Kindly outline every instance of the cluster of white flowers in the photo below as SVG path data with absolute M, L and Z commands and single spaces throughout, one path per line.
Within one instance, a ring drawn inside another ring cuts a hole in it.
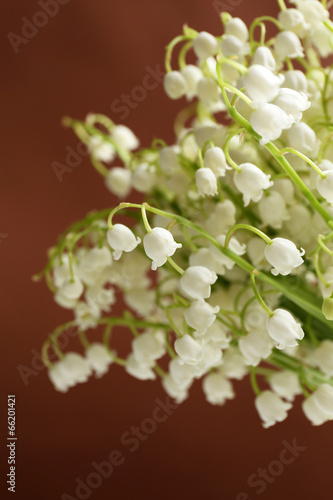
M 333 84 L 332 67 L 323 65 L 320 58 L 333 54 L 333 26 L 324 3 L 314 0 L 295 0 L 291 9 L 279 0 L 281 11 L 277 19 L 267 17 L 254 21 L 249 29 L 240 18 L 222 13 L 223 34 L 218 36 L 184 27 L 184 33 L 167 47 L 165 89 L 169 98 L 198 102 L 178 117 L 175 127 L 177 138 L 172 146 L 157 138 L 148 149 L 137 150 L 139 142 L 133 132 L 102 115 L 89 114 L 84 122 L 67 119 L 67 123 L 89 147 L 93 165 L 105 179 L 106 187 L 123 201 L 133 189 L 145 195 L 145 203 L 121 202 L 117 208 L 92 213 L 69 229 L 50 252 L 44 274 L 58 304 L 74 312 L 74 322 L 85 350 L 85 356 L 73 353 L 62 354 L 56 341 L 61 328 L 46 341 L 42 354 L 54 386 L 61 391 L 87 380 L 93 371 L 98 378 L 106 372 L 111 362 L 123 366 L 129 374 L 141 380 L 160 378 L 165 391 L 179 403 L 186 399 L 194 380 L 201 379 L 203 391 L 210 404 L 221 405 L 235 396 L 231 381 L 249 375 L 256 396 L 255 406 L 266 428 L 285 419 L 295 397 L 301 395 L 304 414 L 315 426 L 333 418 L 333 151 L 332 140 Z M 131 350 L 124 358 L 118 357 L 110 330 L 127 326 L 132 336 Z M 103 344 L 88 342 L 88 329 L 93 328 L 97 335 L 100 326 L 104 328 Z M 115 317 L 111 308 L 119 300 L 129 308 L 122 317 Z M 136 222 L 128 225 L 114 221 L 123 211 Z M 267 39 L 264 24 L 272 21 L 276 31 L 273 39 Z M 50 345 L 56 350 L 60 360 L 52 364 L 48 357 Z M 177 43 L 184 43 L 177 64 L 172 52 Z M 196 56 L 196 64 L 185 63 L 189 50 Z M 222 123 L 215 115 L 223 112 Z

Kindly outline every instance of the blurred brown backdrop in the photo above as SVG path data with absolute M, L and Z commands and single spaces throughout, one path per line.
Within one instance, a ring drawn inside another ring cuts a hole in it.
M 173 498 L 238 499 L 331 499 L 330 455 L 333 430 L 332 423 L 315 429 L 305 420 L 297 402 L 286 422 L 264 431 L 254 409 L 252 392 L 248 381 L 236 384 L 237 398 L 222 407 L 213 407 L 205 402 L 199 382 L 191 391 L 191 397 L 176 410 L 134 451 L 120 442 L 122 435 L 152 415 L 159 397 L 163 402 L 166 396 L 158 383 L 136 381 L 114 365 L 103 378 L 76 387 L 64 395 L 54 391 L 36 356 L 46 336 L 56 325 L 71 319 L 71 313 L 58 307 L 44 284 L 33 284 L 30 277 L 45 264 L 46 251 L 69 224 L 91 210 L 112 206 L 115 202 L 86 158 L 59 182 L 51 165 L 55 160 L 64 163 L 67 146 L 75 147 L 78 141 L 71 132 L 61 127 L 61 117 L 66 114 L 82 119 L 89 111 L 102 112 L 134 129 L 144 145 L 156 137 L 163 137 L 169 142 L 173 141 L 172 121 L 181 104 L 167 99 L 160 84 L 132 109 L 120 112 L 117 100 L 141 84 L 149 68 L 163 67 L 164 47 L 181 29 L 184 22 L 200 31 L 222 32 L 217 11 L 219 7 L 248 21 L 261 14 L 276 14 L 278 9 L 274 0 L 227 0 L 220 2 L 197 0 L 122 1 L 62 0 L 57 13 L 34 17 L 44 1 L 13 0 L 2 4 L 1 27 L 3 56 L 1 86 L 2 109 L 1 210 L 0 234 L 2 347 L 1 417 L 2 427 L 1 498 L 16 498 L 20 500 L 52 500 L 75 497 L 76 477 L 84 481 L 94 470 L 92 463 L 106 461 L 113 450 L 119 450 L 125 459 L 100 486 L 80 497 L 96 500 L 119 498 L 129 499 L 162 500 Z M 7 394 L 17 394 L 17 491 L 15 495 L 7 491 L 6 408 Z M 274 462 L 287 443 L 295 441 L 305 449 L 281 471 Z M 258 484 L 258 469 L 268 467 L 277 473 Z M 42 26 L 35 32 L 26 27 L 25 42 L 21 40 L 23 26 L 33 19 Z M 29 369 L 24 381 L 18 370 Z M 67 348 L 75 349 L 75 338 Z M 46 2 L 50 11 L 54 1 Z M 253 487 L 247 482 L 252 474 Z

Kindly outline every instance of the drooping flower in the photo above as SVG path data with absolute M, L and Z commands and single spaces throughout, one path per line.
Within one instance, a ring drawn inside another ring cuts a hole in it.
M 130 252 L 134 250 L 141 241 L 140 237 L 135 237 L 132 231 L 126 226 L 122 224 L 115 224 L 112 228 L 108 230 L 107 235 L 107 240 L 111 247 L 114 251 L 113 256 L 115 260 L 119 260 L 123 252 Z
M 227 399 L 232 399 L 235 395 L 231 382 L 227 378 L 222 375 L 218 373 L 211 373 L 204 378 L 202 386 L 208 402 L 214 405 L 223 405 Z
M 186 334 L 175 341 L 174 348 L 180 359 L 179 361 L 191 365 L 195 365 L 199 363 L 203 357 L 203 348 L 201 344 L 188 334 Z
M 108 370 L 110 365 L 113 361 L 112 357 L 109 354 L 104 344 L 98 343 L 93 343 L 87 348 L 85 353 L 88 364 L 93 371 L 95 372 L 95 376 L 98 378 L 105 374 Z
M 216 318 L 216 315 L 220 310 L 219 306 L 213 307 L 202 299 L 192 302 L 189 308 L 185 309 L 184 316 L 187 323 L 192 328 L 200 335 L 204 334 L 211 325 L 212 325 Z
M 249 96 L 257 105 L 269 102 L 277 96 L 279 89 L 284 80 L 284 76 L 282 75 L 277 76 L 264 66 L 258 64 L 254 64 L 249 69 L 244 78 L 244 85 Z
M 131 187 L 131 173 L 128 169 L 120 167 L 112 167 L 109 171 L 105 179 L 105 183 L 108 189 L 114 194 L 122 198 L 126 197 L 130 191 Z
M 154 227 L 152 231 L 144 236 L 143 241 L 144 249 L 147 255 L 153 261 L 150 269 L 154 270 L 163 265 L 167 261 L 167 257 L 171 257 L 177 249 L 182 247 L 182 244 L 175 242 L 171 232 L 166 229 L 159 227 Z
M 195 299 L 206 299 L 210 297 L 211 291 L 211 285 L 215 283 L 217 279 L 216 273 L 203 266 L 189 266 L 186 270 L 183 276 L 181 277 L 180 282 L 182 289 L 191 297 Z
M 218 147 L 212 147 L 205 152 L 204 159 L 204 166 L 212 170 L 216 178 L 221 177 L 225 175 L 226 170 L 232 168 L 227 165 L 226 159 L 224 153 L 222 149 Z
M 293 406 L 289 403 L 284 401 L 275 393 L 268 390 L 264 390 L 255 400 L 255 406 L 263 423 L 263 428 L 268 428 L 272 426 L 277 422 L 283 421 L 287 416 L 287 411 Z
M 262 197 L 264 189 L 270 188 L 274 183 L 270 180 L 270 175 L 266 175 L 261 169 L 250 163 L 245 163 L 240 165 L 239 164 L 240 171 L 236 171 L 234 177 L 234 181 L 236 186 L 243 195 L 244 207 L 249 206 L 248 205 L 251 200 L 255 202 L 259 201 Z
M 268 333 L 275 342 L 275 344 L 278 349 L 283 349 L 286 347 L 293 347 L 298 345 L 297 340 L 301 340 L 304 336 L 304 332 L 300 324 L 296 322 L 294 318 L 289 311 L 282 309 L 276 309 L 273 314 L 266 321 L 266 325 Z
M 205 167 L 197 170 L 195 174 L 195 178 L 196 184 L 199 194 L 203 197 L 210 196 L 214 196 L 218 194 L 217 183 L 216 177 L 213 172 L 210 168 L 205 168 Z
M 178 71 L 172 71 L 165 74 L 164 79 L 164 89 L 169 98 L 174 99 L 178 99 L 182 97 L 186 94 L 187 90 L 187 86 L 186 81 L 183 75 Z
M 294 243 L 288 239 L 277 237 L 272 240 L 272 243 L 267 245 L 265 249 L 264 254 L 269 263 L 273 266 L 273 269 L 271 270 L 272 274 L 276 276 L 280 274 L 284 276 L 290 274 L 293 269 L 299 267 L 304 262 L 302 258 L 305 252 L 302 248 L 301 252 L 299 251 Z
M 299 38 L 295 33 L 291 31 L 286 30 L 281 32 L 276 36 L 275 41 L 274 47 L 277 54 L 279 58 L 283 61 L 287 58 L 292 58 L 303 57 L 304 54 L 302 45 Z
M 196 55 L 201 59 L 205 59 L 211 56 L 214 56 L 218 49 L 218 42 L 214 36 L 207 32 L 200 32 L 196 37 L 193 42 L 193 48 Z
M 271 103 L 261 103 L 263 104 L 250 114 L 250 122 L 253 129 L 261 136 L 260 144 L 264 146 L 267 142 L 276 140 L 280 137 L 283 130 L 290 128 L 295 121 L 294 118 L 289 115 L 280 107 Z M 276 95 L 279 94 L 277 90 Z
M 324 178 L 318 175 L 316 179 L 316 186 L 319 193 L 327 202 L 332 204 L 333 202 L 333 170 L 329 170 L 325 172 L 325 176 Z

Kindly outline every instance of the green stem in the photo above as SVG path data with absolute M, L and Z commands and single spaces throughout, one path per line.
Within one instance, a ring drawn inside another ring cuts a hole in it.
M 272 244 L 272 239 L 270 238 L 263 232 L 257 228 L 247 224 L 236 224 L 229 229 L 226 235 L 225 242 L 225 247 L 227 248 L 231 239 L 238 229 L 244 229 L 249 230 L 254 233 L 261 237 L 268 245 Z
M 255 295 L 259 303 L 268 315 L 271 317 L 274 315 L 273 311 L 270 309 L 264 301 L 259 292 L 256 285 L 255 280 L 256 274 L 257 276 L 257 272 L 255 269 L 251 274 L 251 284 Z
M 321 178 L 324 178 L 328 175 L 322 171 L 314 162 L 305 155 L 291 147 L 288 147 L 281 149 L 279 154 L 282 156 L 286 153 L 292 153 L 303 159 L 305 161 L 319 174 Z

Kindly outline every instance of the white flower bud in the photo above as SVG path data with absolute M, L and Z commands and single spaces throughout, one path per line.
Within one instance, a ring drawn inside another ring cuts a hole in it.
M 130 151 L 134 150 L 138 148 L 140 143 L 138 139 L 135 135 L 127 126 L 123 125 L 118 125 L 113 128 L 112 132 L 112 136 L 113 140 L 117 143 L 120 148 L 125 149 Z
M 196 55 L 201 59 L 205 59 L 211 56 L 215 55 L 218 49 L 218 43 L 215 37 L 209 33 L 205 32 L 200 32 L 196 37 L 193 42 L 193 48 Z
M 49 378 L 55 389 L 59 391 L 64 393 L 68 391 L 68 389 L 74 385 L 71 377 L 69 376 L 68 372 L 64 369 L 62 359 L 53 364 L 51 368 L 48 370 L 48 374 Z
M 177 248 L 181 248 L 183 246 L 179 243 L 176 243 L 170 231 L 159 227 L 154 227 L 151 232 L 145 235 L 143 241 L 144 249 L 147 255 L 153 261 L 150 269 L 154 270 L 163 265 L 167 261 L 167 257 L 171 257 L 175 252 Z
M 202 299 L 192 302 L 189 308 L 185 309 L 184 315 L 186 323 L 197 332 L 194 332 L 199 335 L 203 335 L 207 330 L 214 322 L 216 318 L 216 314 L 219 312 L 220 308 L 217 306 L 213 307 L 207 303 Z
M 250 114 L 250 121 L 251 125 L 256 132 L 263 137 L 259 141 L 261 145 L 265 145 L 267 142 L 277 140 L 281 135 L 282 131 L 291 127 L 295 120 L 291 117 L 282 109 L 274 104 L 268 103 L 264 103 L 257 109 Z
M 289 30 L 296 34 L 297 36 L 302 38 L 305 34 L 309 27 L 308 23 L 306 23 L 304 16 L 298 9 L 291 8 L 279 12 L 278 16 L 278 20 L 279 20 L 284 30 Z
M 300 93 L 292 89 L 286 88 L 280 88 L 278 96 L 274 99 L 274 104 L 278 106 L 288 114 L 294 122 L 299 122 L 302 117 L 302 112 L 308 109 L 311 105 L 307 97 L 304 93 Z
M 329 170 L 325 172 L 326 177 L 324 178 L 318 175 L 316 179 L 316 186 L 319 193 L 327 202 L 332 204 L 333 202 L 333 170 Z
M 183 276 L 181 277 L 180 282 L 182 289 L 191 297 L 195 299 L 206 299 L 210 297 L 211 291 L 211 285 L 215 283 L 217 279 L 216 273 L 202 266 L 189 266 L 186 270 Z
M 155 173 L 148 163 L 143 163 L 137 166 L 136 166 L 135 170 L 132 175 L 132 186 L 138 191 L 142 193 L 147 193 L 152 190 L 156 182 L 156 177 Z
M 178 156 L 178 151 L 176 147 L 166 147 L 161 149 L 159 155 L 159 163 L 161 168 L 164 173 L 169 174 L 170 174 L 178 170 L 180 166 L 179 167 Z
M 268 428 L 272 426 L 277 422 L 280 422 L 286 419 L 287 415 L 287 411 L 293 406 L 289 403 L 284 401 L 275 393 L 268 390 L 264 390 L 260 395 L 256 397 L 255 402 L 255 406 L 263 423 L 263 428 Z
M 170 99 L 178 99 L 182 97 L 186 94 L 187 90 L 187 86 L 186 81 L 182 74 L 178 71 L 172 71 L 165 74 L 164 79 L 164 89 L 166 93 Z
M 240 380 L 244 377 L 244 375 L 248 373 L 248 369 L 246 365 L 245 360 L 238 348 L 231 346 L 223 353 L 223 365 L 219 368 L 219 372 L 223 375 L 228 378 Z
M 294 268 L 299 267 L 304 262 L 302 258 L 305 252 L 304 249 L 300 252 L 292 241 L 284 238 L 277 237 L 272 240 L 272 243 L 267 245 L 265 249 L 264 254 L 267 260 L 274 268 L 270 271 L 275 277 L 279 274 L 284 276 L 290 274 Z
M 238 344 L 239 349 L 245 359 L 247 364 L 253 366 L 257 366 L 262 359 L 266 359 L 271 353 L 274 345 L 272 340 L 266 332 L 259 329 L 256 329 L 247 334 L 247 335 L 240 338 Z
M 248 72 L 244 78 L 244 85 L 249 96 L 255 103 L 260 104 L 266 103 L 272 100 L 277 96 L 280 86 L 284 81 L 284 75 L 275 76 L 269 69 L 261 65 L 255 64 L 250 67 Z
M 92 343 L 87 349 L 85 354 L 89 366 L 95 372 L 95 376 L 98 378 L 105 374 L 108 370 L 110 365 L 113 361 L 109 354 L 107 348 L 103 344 L 99 343 Z
M 140 237 L 135 237 L 132 231 L 126 226 L 122 224 L 115 224 L 112 228 L 108 230 L 107 235 L 107 239 L 109 244 L 114 251 L 113 256 L 115 260 L 119 260 L 123 252 L 130 252 L 134 250 L 141 241 Z
M 286 310 L 282 309 L 276 309 L 271 317 L 266 320 L 266 326 L 269 334 L 275 342 L 278 349 L 283 349 L 286 347 L 293 347 L 299 345 L 295 340 L 300 340 L 304 337 L 304 333 L 299 323 L 297 323 L 291 313 Z
M 131 173 L 128 169 L 120 167 L 114 167 L 109 170 L 108 174 L 105 179 L 105 183 L 108 189 L 114 194 L 122 198 L 126 197 L 130 191 L 131 187 Z
M 211 373 L 204 378 L 202 386 L 207 400 L 210 403 L 214 405 L 223 405 L 227 399 L 233 399 L 235 395 L 231 382 L 225 377 L 218 373 Z
M 238 38 L 243 43 L 247 42 L 249 36 L 248 29 L 246 25 L 243 21 L 243 20 L 237 17 L 235 17 L 227 21 L 224 27 L 225 33 L 229 35 L 232 35 Z
M 114 159 L 115 155 L 115 151 L 111 143 L 107 142 L 103 137 L 97 136 L 90 136 L 89 141 L 88 148 L 92 156 L 98 160 L 106 163 L 110 163 Z
M 312 394 L 302 402 L 302 408 L 304 413 L 307 418 L 311 421 L 312 425 L 318 426 L 321 425 L 327 421 L 331 420 L 328 414 L 320 409 L 317 405 L 315 400 Z
M 270 188 L 273 184 L 270 180 L 270 175 L 266 175 L 261 169 L 250 163 L 245 163 L 240 165 L 239 164 L 240 171 L 236 171 L 234 175 L 234 182 L 236 186 L 243 195 L 244 206 L 247 207 L 250 201 L 258 202 L 262 197 L 264 189 Z
M 236 208 L 234 204 L 228 198 L 222 202 L 216 203 L 213 210 L 207 219 L 204 224 L 205 229 L 212 235 L 215 236 L 219 235 L 225 232 L 225 230 L 229 228 L 236 223 Z
M 258 206 L 260 218 L 261 218 L 264 225 L 269 225 L 275 229 L 280 229 L 282 225 L 283 221 L 288 220 L 289 216 L 284 199 L 278 192 L 272 191 L 269 195 L 264 197 L 259 201 Z
M 210 196 L 214 196 L 218 194 L 217 183 L 216 177 L 211 169 L 203 167 L 198 169 L 195 173 L 195 180 L 196 184 L 199 194 L 203 197 Z
M 169 369 L 170 375 L 175 382 L 179 387 L 181 389 L 187 389 L 192 383 L 195 376 L 195 370 L 194 365 L 185 364 L 178 358 L 173 358 L 169 364 Z
M 225 57 L 232 56 L 236 56 L 240 57 L 245 55 L 249 53 L 250 48 L 248 43 L 244 43 L 235 36 L 230 34 L 228 34 L 223 36 L 221 43 L 221 48 L 222 52 Z
M 333 375 L 333 341 L 328 339 L 322 341 L 320 345 L 316 349 L 313 358 L 314 363 L 318 366 L 323 373 L 331 378 Z
M 192 65 L 186 65 L 183 69 L 182 67 L 181 73 L 184 78 L 186 82 L 187 88 L 187 92 L 186 94 L 188 99 L 190 99 L 194 97 L 197 93 L 197 88 L 199 81 L 203 78 L 203 74 L 201 70 L 198 66 Z
M 81 383 L 86 382 L 91 374 L 91 369 L 86 359 L 82 356 L 76 353 L 68 352 L 70 353 L 66 353 L 62 361 L 64 369 L 68 373 L 68 377 L 71 378 L 71 385 L 75 385 L 77 383 Z
M 257 65 L 261 65 L 273 72 L 276 68 L 276 64 L 275 60 L 271 51 L 268 47 L 264 46 L 261 46 L 256 49 L 253 59 L 253 64 Z
M 292 126 L 292 127 L 287 133 L 288 140 L 290 145 L 304 154 L 314 155 L 318 145 L 318 141 L 315 133 L 307 124 L 303 122 L 299 122 Z
M 69 280 L 65 282 L 59 290 L 59 294 L 68 299 L 78 299 L 81 295 L 84 289 L 84 287 L 82 283 L 78 278 L 74 278 L 74 280 Z
M 277 54 L 281 61 L 283 61 L 287 58 L 295 58 L 304 56 L 303 48 L 299 38 L 296 34 L 291 31 L 286 30 L 281 32 L 276 36 L 275 41 L 274 47 Z
M 194 339 L 188 334 L 186 334 L 182 337 L 177 339 L 174 344 L 174 348 L 176 352 L 180 358 L 179 362 L 184 363 L 190 365 L 196 365 L 202 360 L 203 356 L 203 349 L 201 344 Z
M 156 380 L 156 375 L 151 366 L 139 363 L 133 353 L 127 357 L 125 369 L 127 373 L 140 380 Z
M 296 373 L 289 371 L 282 371 L 274 373 L 268 380 L 270 386 L 272 390 L 282 397 L 288 401 L 293 401 L 296 395 L 298 395 L 302 393 L 301 387 L 300 387 L 298 375 Z
M 98 320 L 101 314 L 100 310 L 96 303 L 87 303 L 81 301 L 76 304 L 74 311 L 76 322 L 79 327 L 84 331 L 90 328 L 95 328 L 97 324 L 97 320 Z
M 180 404 L 182 402 L 188 397 L 188 393 L 187 389 L 181 388 L 173 379 L 170 375 L 166 375 L 166 376 L 162 378 L 162 385 L 167 394 L 171 397 L 175 399 L 176 403 Z
M 212 147 L 205 152 L 204 159 L 204 166 L 212 170 L 216 178 L 221 177 L 225 175 L 226 170 L 232 168 L 227 165 L 225 155 L 222 149 L 218 147 Z

